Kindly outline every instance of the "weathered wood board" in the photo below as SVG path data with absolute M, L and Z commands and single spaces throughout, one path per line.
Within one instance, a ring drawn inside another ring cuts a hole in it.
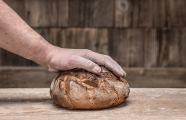
M 150 27 L 148 28 L 157 27 L 165 27 L 166 25 L 166 10 L 165 1 L 167 0 L 116 0 L 115 7 L 115 27 L 128 27 L 132 28 L 141 27 Z
M 111 27 L 113 26 L 114 4 L 114 0 L 69 0 L 69 26 L 72 27 Z
M 186 35 L 185 36 L 186 28 L 180 28 L 169 29 L 165 28 L 161 29 L 112 29 L 96 28 L 54 28 L 50 29 L 44 28 L 34 28 L 34 30 L 40 34 L 48 41 L 52 44 L 57 46 L 66 48 L 83 49 L 89 49 L 96 52 L 109 55 L 123 67 L 148 67 L 146 68 L 155 67 L 186 67 Z M 34 63 L 19 56 L 2 49 L 0 51 L 0 66 L 38 66 Z
M 132 88 L 129 97 L 126 102 L 122 104 L 117 107 L 109 108 L 111 109 L 95 110 L 70 110 L 59 107 L 55 105 L 52 101 L 50 97 L 48 88 L 38 89 L 22 89 L 19 88 L 15 89 L 0 89 L 0 112 L 1 120 L 16 120 L 35 119 L 40 120 L 47 119 L 45 120 L 57 119 L 70 120 L 68 119 L 87 120 L 85 119 L 93 120 L 97 119 L 104 120 L 102 119 L 113 120 L 120 120 L 127 119 L 132 120 L 141 119 L 145 120 L 149 119 L 154 120 L 176 120 L 174 119 L 185 120 L 186 118 L 186 103 L 185 105 L 186 97 L 186 89 L 173 89 L 167 88 L 161 89 L 156 88 L 150 89 L 148 88 L 144 89 L 136 88 Z
M 0 66 L 37 66 L 39 65 L 34 62 L 30 60 L 24 58 L 20 56 L 10 52 L 6 50 L 0 48 Z
M 175 27 L 185 27 L 186 25 L 186 16 L 185 12 L 186 10 L 185 5 L 186 7 L 186 1 L 184 0 L 115 0 L 115 27 L 146 27 L 150 28 L 159 27 L 170 27 L 168 28 Z
M 185 63 L 186 55 L 186 37 L 185 33 L 186 29 L 185 28 L 181 29 L 176 28 L 172 29 L 150 29 L 146 30 L 145 41 L 145 67 L 186 67 L 186 61 Z
M 57 74 L 55 73 L 51 73 L 44 69 L 45 68 L 37 67 L 0 67 L 0 79 L 1 85 L 0 83 L 0 88 L 20 88 L 25 88 L 29 87 L 34 88 L 45 87 L 49 87 L 51 82 L 53 79 Z
M 141 27 L 147 27 L 151 28 L 158 27 L 186 27 L 186 13 L 185 15 L 186 7 L 185 9 L 186 4 L 186 0 L 87 0 L 52 0 L 54 1 L 48 0 L 3 0 L 25 20 L 30 25 L 34 27 L 50 27 L 52 26 L 67 27 L 68 25 L 74 27 L 128 27 L 132 28 Z
M 145 67 L 149 68 L 154 67 L 186 67 L 186 26 L 186 0 L 3 0 L 35 30 L 51 43 L 57 46 L 68 48 L 81 48 L 90 49 L 96 52 L 109 55 L 123 67 Z M 35 63 L 4 50 L 0 48 L 0 66 L 38 66 Z
M 138 88 L 185 88 L 186 86 L 186 69 L 178 68 L 142 68 L 123 68 L 126 72 L 127 74 L 126 79 L 131 87 Z
M 25 0 L 25 19 L 28 24 L 33 27 L 47 27 L 60 26 L 64 27 L 67 26 L 68 14 L 68 0 Z
M 126 79 L 131 87 L 140 88 L 185 88 L 186 86 L 186 69 L 176 68 L 163 69 L 157 68 L 122 68 L 126 71 L 127 75 Z M 25 88 L 34 88 L 49 87 L 51 82 L 57 75 L 58 74 L 49 72 L 43 68 L 39 67 L 0 67 L 0 88 L 18 88 L 16 87 Z
M 178 28 L 170 29 L 164 28 L 162 29 L 110 29 L 109 32 L 109 55 L 123 67 L 148 67 L 146 68 L 153 67 L 186 67 L 186 60 L 185 62 L 186 56 L 186 37 L 185 33 L 186 29 L 184 28 L 180 29 Z
M 108 30 L 106 29 L 87 28 L 77 28 L 59 29 L 55 29 L 55 28 L 50 30 L 50 41 L 49 41 L 51 44 L 65 48 L 82 49 L 89 49 L 96 52 L 103 54 L 108 54 Z
M 186 4 L 186 1 L 184 0 L 167 0 L 166 2 L 167 8 L 166 6 L 167 12 L 167 26 L 170 27 L 186 27 L 186 6 L 185 8 Z
M 25 8 L 25 4 L 24 0 L 2 0 L 10 7 L 24 20 L 25 20 L 25 12 L 24 14 Z
M 144 65 L 144 30 L 142 29 L 111 29 L 109 33 L 109 55 L 122 66 L 125 67 L 143 67 Z

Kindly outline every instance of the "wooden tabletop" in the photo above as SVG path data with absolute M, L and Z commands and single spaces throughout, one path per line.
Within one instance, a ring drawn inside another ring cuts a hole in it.
M 127 101 L 117 107 L 112 108 L 108 109 L 98 110 L 70 110 L 59 107 L 54 104 L 50 98 L 49 92 L 49 88 L 16 88 L 10 89 L 0 89 L 0 120 L 5 119 L 9 120 L 11 119 L 15 120 L 26 119 L 37 119 L 41 120 L 46 119 L 61 119 L 65 120 L 74 119 L 78 119 L 82 120 L 87 119 L 99 119 L 103 120 L 106 119 L 110 120 L 117 119 L 119 120 L 124 119 L 130 120 L 131 119 L 161 119 L 163 120 L 168 119 L 168 120 L 175 119 L 186 119 L 186 88 L 181 89 L 181 88 L 177 89 L 165 88 L 132 88 L 130 95 Z

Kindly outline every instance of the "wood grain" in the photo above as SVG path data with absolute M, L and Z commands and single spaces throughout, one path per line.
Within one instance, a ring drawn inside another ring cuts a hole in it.
M 68 5 L 67 0 L 30 0 L 25 0 L 25 9 L 26 21 L 29 25 L 33 27 L 37 27 L 60 26 L 67 26 L 68 14 Z
M 165 8 L 166 10 L 165 4 L 165 0 L 116 0 L 115 7 L 115 26 L 118 27 L 128 27 L 132 28 L 148 27 L 152 28 L 153 27 L 165 27 L 166 19 L 166 13 Z
M 145 67 L 184 67 L 186 66 L 184 60 L 186 57 L 185 52 L 185 48 L 184 46 L 186 45 L 185 40 L 185 28 L 181 29 L 177 28 L 171 29 L 152 29 L 146 30 L 145 41 Z
M 109 55 L 123 67 L 143 67 L 144 65 L 144 34 L 143 36 L 144 30 L 142 29 L 111 29 L 109 32 Z
M 2 0 L 10 7 L 24 20 L 25 20 L 25 13 L 24 15 L 25 8 L 25 4 L 24 0 Z
M 160 39 L 157 35 L 157 30 L 155 29 L 146 29 L 145 32 L 145 37 L 144 41 L 145 39 L 144 46 L 145 44 L 144 48 L 145 54 L 144 52 L 145 56 L 144 55 L 145 59 L 145 65 L 143 65 L 147 68 L 153 67 L 157 67 L 158 65 L 158 57 L 160 56 L 158 56 L 160 52 L 159 51 L 160 42 L 158 41 L 161 41 L 161 37 Z
M 181 46 L 181 41 L 182 41 L 180 37 L 181 35 L 181 30 L 179 29 L 172 29 L 170 30 L 167 31 L 167 36 L 168 46 L 169 44 L 168 48 L 169 52 L 168 57 L 168 66 L 176 67 L 175 66 L 181 67 L 180 62 L 182 61 L 180 61 L 181 59 L 180 54 L 181 50 L 180 52 L 180 47 L 178 46 Z
M 12 119 L 17 120 L 34 119 L 41 120 L 45 119 L 48 120 L 55 119 L 59 119 L 63 118 L 63 120 L 75 119 L 82 120 L 94 120 L 96 119 L 101 120 L 105 119 L 110 120 L 120 120 L 126 119 L 135 120 L 140 118 L 145 120 L 149 119 L 154 120 L 163 120 L 178 119 L 182 120 L 186 119 L 186 103 L 185 105 L 186 97 L 186 89 L 172 89 L 168 88 L 164 89 L 160 88 L 156 89 L 144 88 L 132 88 L 129 97 L 126 102 L 118 106 L 109 109 L 97 110 L 70 110 L 59 107 L 55 105 L 52 101 L 50 97 L 48 88 L 38 89 L 22 89 L 0 89 L 0 115 L 2 120 Z
M 176 68 L 171 68 L 167 69 L 163 68 L 122 68 L 126 71 L 127 75 L 126 79 L 131 87 L 140 88 L 186 88 L 186 82 L 185 84 L 186 74 L 186 69 Z M 49 87 L 51 82 L 55 77 L 58 74 L 49 72 L 48 71 L 41 67 L 0 67 L 0 79 L 1 85 L 0 83 L 0 88 L 18 88 L 16 87 L 23 88 L 36 88 Z
M 58 26 L 63 27 L 68 27 L 69 17 L 69 0 L 58 0 Z
M 113 26 L 113 22 L 114 8 L 114 0 L 70 0 L 69 3 L 69 23 L 71 27 L 86 27 L 90 26 L 95 27 L 109 27 Z
M 118 27 L 137 27 L 138 25 L 138 2 L 139 4 L 138 0 L 116 0 L 115 3 L 115 26 Z
M 0 67 L 0 82 L 1 80 L 0 88 L 19 88 L 25 88 L 29 87 L 34 88 L 45 87 L 49 87 L 52 80 L 56 75 L 55 73 L 51 73 L 49 72 L 43 68 L 39 67 Z
M 6 50 L 0 48 L 0 59 L 1 63 L 0 61 L 0 66 L 37 66 L 39 65 L 34 62 L 30 60 L 24 58 L 20 56 L 10 52 Z
M 54 28 L 50 29 L 40 28 L 34 28 L 38 33 L 42 35 L 45 39 L 54 45 L 66 48 L 83 49 L 89 49 L 96 52 L 109 55 L 123 67 L 148 67 L 146 68 L 155 67 L 186 67 L 186 61 L 185 63 L 186 55 L 186 47 L 185 49 L 186 42 L 186 38 L 185 34 L 186 30 L 185 28 L 162 28 L 155 29 L 157 28 L 149 29 L 109 29 L 109 33 L 107 29 L 85 28 Z M 37 66 L 37 64 L 16 55 L 5 50 L 1 49 L 0 52 L 0 65 L 3 66 Z
M 167 27 L 167 18 L 166 9 L 167 11 L 166 2 L 168 0 L 152 0 L 152 7 L 151 5 L 152 9 L 152 13 L 151 13 L 153 17 L 152 20 L 152 27 L 158 28 L 159 27 Z
M 50 32 L 50 43 L 53 43 L 51 44 L 56 45 L 65 48 L 83 49 L 89 49 L 96 52 L 103 54 L 108 54 L 108 31 L 105 29 L 86 28 L 85 28 L 70 28 L 66 29 L 51 29 Z
M 0 49 L 0 62 L 1 60 L 0 64 L 1 62 L 1 66 L 10 66 L 16 64 L 18 67 L 20 65 L 21 66 L 23 62 L 22 61 L 23 59 L 22 58 L 18 56 L 13 53 L 7 51 L 1 48 Z
M 186 46 L 185 48 L 186 44 L 186 33 L 185 35 L 186 31 L 186 28 L 184 28 L 183 30 L 182 28 L 181 37 L 181 47 L 180 51 L 181 49 L 180 55 L 181 59 L 180 63 L 181 61 L 181 66 L 184 67 L 186 67 Z M 178 47 L 180 47 L 179 45 Z
M 2 63 L 2 58 L 3 60 L 2 55 L 2 50 L 4 50 L 0 48 L 0 66 L 4 65 Z
M 185 27 L 186 25 L 186 15 L 185 13 L 186 9 L 185 5 L 186 7 L 186 1 L 184 0 L 167 0 L 166 2 L 167 5 L 166 10 L 167 8 L 167 12 L 168 16 L 167 14 L 168 27 Z
M 127 76 L 126 78 L 130 86 L 136 88 L 185 88 L 186 86 L 185 80 L 186 78 L 186 69 L 176 68 L 141 68 L 124 68 L 127 74 Z
M 186 0 L 3 0 L 25 20 L 33 29 L 44 37 L 49 42 L 57 46 L 68 48 L 75 48 L 90 49 L 96 52 L 109 55 L 123 67 L 144 67 L 148 68 L 155 67 L 186 67 L 186 37 L 185 33 L 186 19 Z M 0 49 L 0 66 L 37 66 L 37 64 L 2 49 Z
M 153 0 L 139 0 L 139 6 L 138 17 L 139 15 L 138 22 L 138 26 L 141 27 L 152 27 L 153 14 L 152 13 L 153 9 L 152 11 L 153 5 Z

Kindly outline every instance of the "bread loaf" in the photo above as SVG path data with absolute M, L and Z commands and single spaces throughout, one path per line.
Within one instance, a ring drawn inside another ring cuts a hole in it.
M 50 94 L 52 99 L 57 105 L 70 109 L 100 109 L 107 108 L 119 105 L 127 99 L 130 91 L 129 86 L 126 80 L 122 78 L 117 77 L 111 72 L 107 69 L 105 67 L 101 66 L 101 73 L 100 75 L 96 75 L 85 70 L 81 69 L 76 69 L 60 72 L 58 76 L 52 81 L 50 90 Z

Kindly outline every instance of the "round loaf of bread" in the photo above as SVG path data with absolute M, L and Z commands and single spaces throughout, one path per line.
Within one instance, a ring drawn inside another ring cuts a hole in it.
M 115 76 L 112 72 L 105 68 L 105 67 L 101 66 L 101 71 L 100 75 L 96 75 L 85 70 L 81 69 L 76 69 L 60 72 L 58 76 L 52 81 L 50 89 L 50 94 L 52 99 L 57 105 L 70 109 L 100 109 L 112 107 L 113 107 L 118 105 L 127 100 L 130 91 L 129 86 L 126 80 L 120 77 Z

